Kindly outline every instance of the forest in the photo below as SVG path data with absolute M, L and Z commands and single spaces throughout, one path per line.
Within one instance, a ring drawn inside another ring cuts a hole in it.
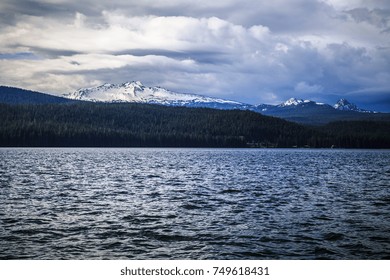
M 221 110 L 200 108 L 169 107 L 157 105 L 126 103 L 109 104 L 101 103 L 65 103 L 61 104 L 0 104 L 0 146 L 5 147 L 265 147 L 276 147 L 280 148 L 291 147 L 330 148 L 390 148 L 390 121 L 343 121 L 331 123 L 324 126 L 310 127 L 286 121 L 278 118 L 266 116 L 251 111 L 229 110 Z

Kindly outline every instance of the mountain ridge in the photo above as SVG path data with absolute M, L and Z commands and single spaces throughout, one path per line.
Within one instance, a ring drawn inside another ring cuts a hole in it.
M 145 86 L 139 81 L 133 81 L 120 84 L 104 84 L 96 87 L 84 88 L 79 89 L 74 92 L 62 95 L 63 97 L 78 100 L 97 102 L 106 102 L 110 103 L 125 102 L 143 103 L 173 106 L 196 107 L 200 107 L 226 109 L 241 109 L 252 105 L 225 99 L 215 98 L 195 94 L 179 93 L 168 90 L 161 87 L 151 87 Z
M 44 104 L 69 103 L 73 103 L 76 101 L 66 98 L 62 97 L 40 92 L 7 86 L 0 86 L 0 103 L 11 104 Z
M 334 121 L 341 120 L 355 120 L 371 118 L 374 112 L 358 108 L 357 106 L 344 99 L 339 100 L 335 105 L 331 105 L 310 100 L 306 100 L 295 98 L 291 98 L 284 102 L 276 105 L 263 104 L 255 105 L 219 98 L 208 97 L 201 95 L 182 93 L 178 93 L 159 87 L 150 87 L 144 86 L 140 81 L 134 81 L 121 84 L 106 84 L 96 87 L 80 89 L 72 93 L 63 96 L 80 100 L 98 102 L 130 102 L 165 105 L 170 106 L 201 107 L 219 109 L 229 109 L 248 110 L 270 116 L 282 118 L 291 121 L 304 124 L 321 125 Z
M 219 98 L 215 98 L 197 94 L 179 93 L 168 90 L 161 87 L 151 87 L 145 86 L 139 81 L 133 81 L 120 84 L 111 84 L 107 83 L 96 87 L 84 88 L 79 89 L 74 92 L 65 94 L 62 96 L 72 99 L 96 102 L 133 102 L 155 104 L 179 106 L 198 107 L 202 106 L 214 108 L 219 107 L 224 110 L 227 107 L 233 109 L 246 109 L 259 112 L 263 112 L 275 107 L 282 108 L 293 106 L 315 105 L 322 106 L 328 106 L 338 110 L 347 111 L 354 111 L 364 113 L 375 113 L 372 111 L 362 109 L 345 99 L 340 99 L 332 106 L 328 104 L 320 103 L 310 100 L 306 100 L 295 98 L 291 98 L 284 102 L 276 105 L 264 104 L 255 105 Z
M 58 103 L 81 102 L 124 103 L 132 103 L 155 104 L 167 106 L 198 108 L 208 108 L 228 110 L 248 110 L 265 115 L 276 117 L 302 124 L 317 125 L 323 125 L 333 121 L 346 120 L 390 120 L 390 114 L 373 112 L 359 108 L 345 99 L 341 99 L 333 106 L 328 104 L 320 103 L 310 100 L 291 98 L 281 104 L 275 105 L 264 104 L 254 105 L 220 98 L 216 98 L 195 94 L 179 93 L 168 90 L 161 87 L 150 87 L 144 86 L 140 81 L 133 81 L 120 84 L 111 84 L 107 83 L 96 87 L 83 88 L 73 92 L 62 95 L 62 97 L 15 88 L 0 86 L 0 103 L 17 104 L 37 104 Z

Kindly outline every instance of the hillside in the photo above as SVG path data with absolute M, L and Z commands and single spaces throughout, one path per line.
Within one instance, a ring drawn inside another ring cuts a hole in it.
M 82 103 L 78 104 L 22 105 L 0 105 L 0 118 L 2 123 L 0 129 L 0 146 L 115 146 L 138 147 L 152 146 L 159 147 L 237 147 L 260 146 L 291 147 L 307 145 L 312 133 L 311 129 L 276 118 L 264 116 L 254 112 L 238 110 L 220 110 L 201 108 L 170 107 L 145 104 L 119 104 Z
M 12 87 L 0 86 L 0 103 L 11 104 L 47 104 L 70 103 L 75 103 L 76 101 L 61 97 L 51 95 L 43 93 L 17 88 Z
M 335 122 L 323 127 L 310 128 L 280 119 L 261 115 L 252 111 L 234 110 L 221 110 L 202 108 L 173 107 L 157 105 L 130 103 L 111 104 L 86 102 L 70 104 L 12 105 L 0 104 L 0 146 L 75 147 L 297 147 L 328 148 L 332 146 L 342 148 L 390 148 L 390 122 Z
M 369 148 L 390 148 L 390 121 L 376 121 L 364 120 L 362 121 L 342 121 L 334 122 L 330 123 L 325 126 L 318 128 L 324 133 L 330 135 L 334 142 L 337 143 L 337 147 Z

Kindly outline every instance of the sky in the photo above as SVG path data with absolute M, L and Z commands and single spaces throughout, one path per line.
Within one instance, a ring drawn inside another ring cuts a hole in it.
M 119 83 L 140 81 L 147 86 L 159 86 L 182 93 L 193 93 L 228 99 L 253 104 L 278 104 L 292 97 L 333 104 L 340 98 L 345 98 L 363 108 L 390 113 L 390 0 L 274 0 L 270 1 L 238 0 L 164 0 L 160 1 L 148 0 L 0 0 L 0 84 L 34 90 L 59 95 L 81 88 L 96 86 L 106 83 Z

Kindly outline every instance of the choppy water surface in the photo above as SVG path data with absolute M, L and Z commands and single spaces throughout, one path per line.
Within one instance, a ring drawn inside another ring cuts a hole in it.
M 0 149 L 0 258 L 55 259 L 339 259 L 390 259 L 390 151 L 344 150 L 320 150 L 198 149 Z

